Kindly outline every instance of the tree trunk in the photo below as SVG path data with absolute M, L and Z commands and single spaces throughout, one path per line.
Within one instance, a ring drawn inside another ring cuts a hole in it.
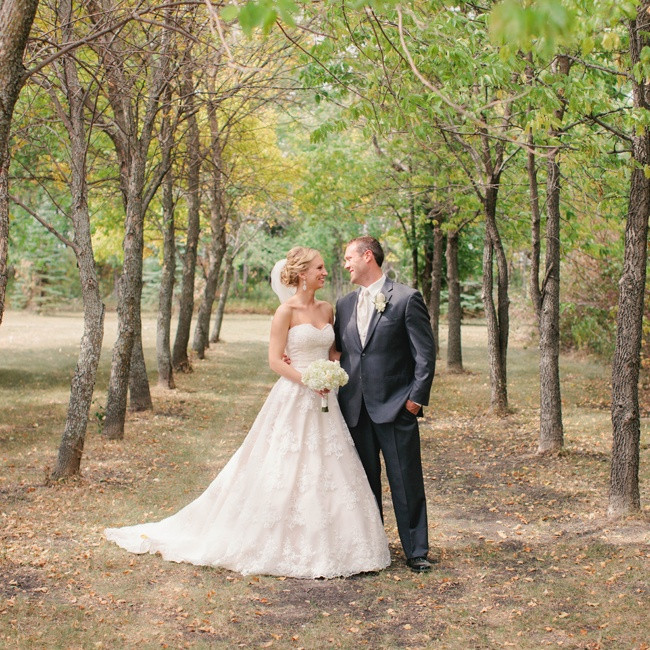
M 100 297 L 90 239 L 89 226 L 87 241 L 83 245 L 84 250 L 77 256 L 82 292 L 84 311 L 84 327 L 77 364 L 72 381 L 65 427 L 59 447 L 56 465 L 50 478 L 56 480 L 79 473 L 98 366 L 104 333 L 104 306 Z M 75 225 L 75 242 L 81 246 L 80 233 Z
M 241 279 L 242 289 L 242 295 L 245 297 L 248 292 L 248 287 L 249 267 L 247 262 L 244 262 L 242 266 L 242 275 Z
M 463 373 L 461 337 L 461 330 L 462 314 L 459 277 L 458 270 L 458 231 L 454 230 L 447 233 L 447 246 L 446 251 L 448 295 L 448 311 L 447 315 L 448 323 L 447 368 L 450 373 Z
M 225 220 L 222 215 L 213 215 L 212 238 L 208 269 L 203 297 L 199 308 L 192 347 L 199 359 L 205 358 L 205 350 L 209 345 L 209 331 L 212 308 L 216 293 L 220 269 L 226 248 L 226 239 Z
M 178 322 L 172 354 L 172 363 L 174 370 L 184 372 L 191 372 L 191 366 L 188 354 L 188 349 L 194 305 L 194 295 L 197 252 L 200 230 L 200 179 L 201 161 L 199 130 L 194 105 L 192 75 L 188 73 L 184 82 L 183 91 L 187 98 L 188 124 L 188 207 L 186 244 L 184 252 Z
M 554 148 L 548 153 L 547 168 L 547 212 L 546 235 L 545 272 L 544 284 L 540 293 L 541 299 L 539 317 L 540 341 L 540 427 L 538 453 L 555 452 L 561 449 L 564 445 L 559 364 L 560 342 L 560 225 L 561 221 L 560 206 L 560 165 L 558 159 L 558 149 Z M 552 69 L 554 73 L 567 76 L 571 67 L 571 60 L 567 56 L 559 55 L 553 60 Z M 557 123 L 561 123 L 564 117 L 564 103 L 560 102 L 560 107 L 555 112 Z M 562 132 L 554 128 L 551 132 L 551 137 L 558 140 Z
M 9 181 L 8 177 L 10 160 L 9 145 L 10 131 L 14 108 L 20 92 L 26 78 L 23 63 L 24 52 L 38 4 L 38 0 L 3 0 L 0 4 L 0 324 L 3 320 L 8 272 L 9 204 Z
M 67 126 L 71 145 L 70 168 L 71 175 L 70 192 L 72 198 L 71 217 L 74 228 L 74 246 L 82 294 L 84 317 L 84 327 L 77 364 L 72 380 L 65 426 L 58 452 L 58 457 L 51 478 L 57 480 L 79 473 L 103 338 L 105 310 L 101 298 L 93 253 L 88 203 L 87 171 L 86 167 L 87 141 L 84 119 L 83 89 L 79 81 L 74 57 L 66 56 L 63 61 L 63 87 L 67 97 L 69 112 L 63 121 Z M 58 13 L 61 19 L 63 41 L 71 41 L 72 6 L 70 0 L 61 0 L 58 7 Z
M 442 283 L 443 256 L 444 236 L 441 228 L 439 224 L 434 226 L 433 238 L 431 284 L 429 304 L 429 308 L 430 320 L 433 332 L 437 358 L 440 358 L 439 331 L 440 309 L 440 298 Z
M 540 270 L 541 248 L 541 218 L 539 204 L 539 189 L 537 175 L 536 159 L 533 135 L 530 134 L 528 140 L 529 149 L 527 153 L 527 168 L 529 183 L 529 198 L 531 209 L 531 266 L 529 280 L 529 292 L 534 308 L 538 323 L 539 325 L 541 306 L 540 281 L 539 274 Z
M 157 324 L 157 351 L 158 385 L 170 389 L 175 389 L 170 344 L 170 338 L 175 268 L 175 228 L 173 194 L 173 177 L 169 171 L 163 183 L 163 258 L 161 282 L 159 292 L 159 302 Z
M 210 205 L 210 218 L 211 236 L 204 292 L 197 317 L 192 348 L 200 359 L 205 358 L 205 350 L 209 345 L 209 332 L 212 309 L 216 293 L 220 269 L 227 246 L 226 232 L 227 218 L 226 200 L 224 194 L 224 180 L 225 170 L 222 154 L 224 143 L 227 137 L 227 132 L 223 132 L 217 118 L 215 107 L 210 105 L 209 121 L 211 138 L 210 143 L 210 167 L 211 181 L 209 189 Z
M 139 308 L 135 321 L 136 329 L 130 365 L 129 382 L 129 411 L 138 412 L 152 409 L 153 407 L 143 350 L 141 331 L 141 315 Z
M 544 285 L 541 292 L 541 307 L 539 319 L 540 343 L 540 425 L 538 453 L 555 452 L 562 448 L 564 442 L 562 416 L 559 364 L 560 338 L 559 324 L 560 318 L 560 169 L 557 159 L 557 150 L 553 149 L 549 154 L 547 166 L 547 204 L 545 274 Z
M 214 343 L 219 342 L 220 338 L 220 333 L 228 295 L 233 275 L 233 261 L 229 260 L 227 263 L 225 272 L 221 288 L 219 301 L 215 316 L 212 334 L 209 340 Z
M 103 433 L 110 439 L 122 439 L 124 435 L 124 427 L 133 349 L 140 331 L 139 319 L 142 282 L 143 226 L 141 210 L 127 202 L 126 230 L 123 244 L 124 256 L 123 270 L 119 280 L 117 312 L 118 318 L 118 335 L 113 350 Z
M 640 511 L 639 472 L 640 419 L 638 393 L 647 254 L 648 218 L 650 211 L 650 187 L 642 167 L 633 169 L 625 237 L 624 269 L 619 284 L 619 296 L 616 345 L 612 368 L 612 410 L 613 441 L 608 514 L 613 517 Z M 650 163 L 650 145 L 647 135 L 635 138 L 635 160 L 646 165 Z
M 639 487 L 640 419 L 638 393 L 648 241 L 648 221 L 650 210 L 650 182 L 643 172 L 650 163 L 650 135 L 647 129 L 642 133 L 635 132 L 633 138 L 633 156 L 635 164 L 632 171 L 625 237 L 623 273 L 619 282 L 619 295 L 616 345 L 612 367 L 612 415 L 613 437 L 608 514 L 613 517 L 640 512 L 641 507 Z M 650 1 L 644 0 L 637 8 L 637 19 L 629 22 L 631 65 L 639 63 L 641 50 L 650 45 Z M 649 110 L 650 84 L 632 81 L 634 106 Z
M 333 262 L 330 271 L 330 283 L 332 288 L 333 296 L 337 299 L 343 295 L 344 291 L 344 284 L 348 281 L 343 278 L 343 268 L 342 251 L 344 248 L 344 243 L 339 232 L 335 231 L 332 235 L 332 244 L 331 251 Z
M 435 209 L 429 211 L 427 218 L 422 224 L 423 232 L 423 257 L 424 261 L 423 268 L 420 274 L 419 284 L 424 301 L 427 306 L 431 304 L 431 281 L 433 273 L 433 264 L 435 240 L 435 220 L 433 216 Z
M 507 351 L 509 328 L 509 307 L 507 262 L 496 223 L 496 205 L 499 181 L 499 177 L 491 177 L 485 195 L 485 219 L 486 229 L 483 260 L 483 287 L 482 294 L 486 317 L 488 333 L 488 348 L 491 390 L 491 409 L 498 415 L 506 415 L 508 410 L 507 383 Z M 497 305 L 495 306 L 493 294 L 494 286 L 493 264 L 495 252 L 497 265 Z
M 148 379 L 142 354 L 140 308 L 142 285 L 142 262 L 144 239 L 144 218 L 147 207 L 163 179 L 166 169 L 159 165 L 155 170 L 147 169 L 150 146 L 162 98 L 174 73 L 171 68 L 171 42 L 169 36 L 173 31 L 166 26 L 157 25 L 160 48 L 148 57 L 149 73 L 145 79 L 131 76 L 131 46 L 109 33 L 91 42 L 101 60 L 106 81 L 105 87 L 112 114 L 102 125 L 107 135 L 112 139 L 120 165 L 120 187 L 125 208 L 125 232 L 123 244 L 123 268 L 119 283 L 118 318 L 118 334 L 113 353 L 104 426 L 104 433 L 110 439 L 123 439 L 126 410 L 127 392 L 130 387 L 133 408 L 150 408 L 151 402 Z M 99 6 L 95 0 L 87 0 L 86 8 L 90 19 L 97 23 L 105 20 L 117 6 Z M 131 356 L 136 360 L 131 378 Z
M 418 246 L 417 229 L 415 203 L 413 193 L 411 189 L 409 189 L 409 224 L 410 228 L 409 239 L 411 249 L 412 265 L 412 286 L 415 290 L 419 288 L 419 261 Z

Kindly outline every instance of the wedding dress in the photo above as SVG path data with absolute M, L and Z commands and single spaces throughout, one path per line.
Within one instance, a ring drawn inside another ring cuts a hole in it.
M 384 568 L 390 564 L 388 545 L 378 508 L 334 394 L 329 395 L 329 412 L 322 412 L 320 395 L 281 376 L 272 389 L 242 445 L 202 495 L 175 514 L 161 521 L 105 530 L 106 537 L 132 553 L 160 553 L 165 560 L 222 567 L 245 574 L 266 574 L 305 578 L 346 576 Z M 334 337 L 332 325 L 319 329 L 310 324 L 301 324 L 288 330 L 287 352 L 294 367 L 302 372 L 314 359 L 326 358 Z

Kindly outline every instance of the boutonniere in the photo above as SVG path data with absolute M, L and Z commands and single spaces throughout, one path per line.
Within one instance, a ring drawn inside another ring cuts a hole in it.
M 384 294 L 380 292 L 375 296 L 373 303 L 375 308 L 377 312 L 381 313 L 385 310 L 387 302 Z

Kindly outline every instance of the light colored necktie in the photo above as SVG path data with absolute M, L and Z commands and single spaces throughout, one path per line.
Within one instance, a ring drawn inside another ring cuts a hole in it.
M 362 345 L 365 345 L 366 338 L 370 320 L 372 303 L 369 292 L 367 288 L 363 288 L 360 293 L 357 308 L 357 325 Z

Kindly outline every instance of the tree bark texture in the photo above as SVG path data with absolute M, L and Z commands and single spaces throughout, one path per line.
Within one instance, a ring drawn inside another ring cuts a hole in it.
M 433 216 L 434 210 L 431 210 L 422 224 L 423 234 L 423 258 L 424 262 L 420 274 L 420 285 L 423 298 L 426 305 L 430 305 L 431 299 L 431 287 L 432 269 L 434 253 L 434 242 L 435 220 Z
M 232 260 L 228 260 L 226 266 L 223 281 L 221 287 L 219 300 L 216 312 L 210 341 L 214 343 L 219 342 L 224 313 L 229 291 L 233 276 L 234 266 Z
M 173 390 L 175 386 L 171 354 L 170 339 L 175 269 L 175 229 L 173 191 L 173 177 L 169 171 L 162 186 L 163 196 L 162 200 L 163 214 L 163 257 L 161 281 L 159 291 L 159 301 L 157 323 L 157 338 L 156 342 L 158 375 L 158 385 Z
M 539 187 L 537 175 L 537 167 L 533 136 L 530 134 L 528 140 L 529 149 L 527 153 L 527 169 L 529 184 L 529 198 L 531 210 L 531 264 L 529 280 L 529 292 L 530 298 L 533 304 L 538 323 L 539 324 L 541 306 L 540 277 L 539 279 L 541 254 L 541 217 L 539 203 Z
M 138 306 L 138 313 L 136 317 L 136 334 L 132 351 L 129 378 L 129 410 L 136 412 L 150 410 L 153 406 L 143 349 L 141 331 L 141 315 L 139 305 Z
M 15 105 L 26 78 L 23 62 L 24 52 L 38 4 L 38 0 L 1 0 L 0 5 L 0 325 L 3 319 L 8 275 L 9 202 L 9 180 L 8 176 L 10 163 L 9 144 L 10 131 Z
M 209 332 L 211 316 L 218 283 L 220 269 L 227 246 L 227 234 L 226 229 L 228 217 L 224 192 L 224 163 L 222 158 L 223 138 L 217 119 L 216 112 L 213 108 L 210 112 L 211 151 L 210 164 L 210 173 L 211 181 L 209 189 L 210 205 L 210 220 L 211 236 L 209 248 L 205 287 L 197 316 L 192 348 L 199 359 L 203 359 L 205 355 L 205 350 L 209 345 Z
M 547 209 L 546 232 L 545 275 L 542 289 L 539 315 L 540 349 L 540 427 L 538 445 L 538 453 L 556 452 L 563 447 L 564 441 L 563 431 L 559 363 L 560 340 L 560 168 L 557 159 L 557 150 L 552 150 L 549 154 L 547 166 Z
M 462 318 L 461 297 L 458 267 L 458 246 L 459 236 L 458 231 L 452 230 L 447 233 L 446 259 L 447 263 L 448 305 L 447 317 L 448 321 L 447 364 L 448 371 L 454 373 L 463 373 L 461 335 L 461 326 Z
M 507 381 L 507 350 L 509 330 L 509 306 L 507 261 L 496 223 L 496 207 L 498 192 L 499 178 L 492 176 L 486 189 L 484 205 L 486 231 L 485 236 L 483 262 L 483 285 L 482 294 L 488 330 L 488 349 L 491 389 L 491 409 L 498 415 L 506 415 L 508 408 Z M 495 253 L 497 270 L 497 303 L 494 302 L 494 275 L 493 270 Z
M 226 248 L 226 225 L 224 215 L 213 214 L 211 218 L 211 229 L 212 233 L 209 256 L 208 267 L 204 291 L 197 317 L 192 348 L 196 353 L 199 359 L 205 358 L 205 351 L 209 346 L 209 331 L 211 316 L 217 288 L 220 269 Z
M 612 367 L 612 413 L 613 436 L 608 515 L 615 517 L 639 512 L 641 508 L 639 486 L 640 420 L 638 393 L 647 256 L 648 232 L 648 220 L 650 212 L 650 182 L 643 171 L 650 163 L 650 135 L 647 130 L 642 133 L 635 132 L 633 136 L 633 156 L 635 165 L 632 171 L 624 246 L 624 267 L 619 283 L 619 294 L 616 343 Z M 642 48 L 650 46 L 650 1 L 645 0 L 638 5 L 636 20 L 631 21 L 629 25 L 631 66 L 639 62 Z M 648 110 L 650 106 L 650 84 L 633 82 L 634 106 Z
M 432 257 L 431 266 L 431 277 L 428 308 L 434 339 L 436 351 L 436 357 L 440 358 L 439 332 L 440 310 L 440 299 L 442 282 L 444 235 L 439 224 L 434 226 L 433 235 Z
M 561 221 L 560 204 L 560 164 L 558 158 L 558 148 L 549 150 L 547 162 L 547 202 L 545 273 L 544 281 L 540 294 L 539 329 L 540 337 L 540 425 L 538 453 L 555 452 L 560 450 L 564 445 L 559 364 L 560 342 L 560 228 Z M 552 69 L 556 74 L 568 76 L 571 66 L 571 61 L 568 56 L 560 55 L 554 59 Z M 562 122 L 565 110 L 563 102 L 555 112 L 558 125 Z M 552 138 L 558 139 L 562 136 L 559 130 L 553 129 L 550 134 Z
M 151 398 L 140 338 L 140 306 L 142 287 L 142 259 L 144 243 L 144 218 L 148 205 L 161 183 L 166 171 L 161 165 L 155 170 L 148 170 L 149 151 L 162 97 L 174 72 L 171 68 L 170 30 L 157 24 L 151 28 L 159 31 L 161 45 L 155 56 L 151 55 L 148 60 L 148 74 L 145 88 L 139 74 L 132 77 L 129 62 L 130 53 L 125 42 L 110 34 L 91 43 L 102 62 L 106 79 L 105 88 L 113 119 L 103 122 L 103 128 L 114 144 L 120 167 L 120 187 L 125 208 L 125 233 L 123 243 L 123 266 L 118 288 L 118 335 L 113 352 L 103 433 L 110 439 L 123 438 L 127 398 L 127 393 L 130 387 L 133 408 L 150 408 Z M 105 20 L 113 8 L 100 7 L 95 0 L 87 0 L 88 15 L 93 21 Z M 131 378 L 131 359 L 135 352 L 136 364 Z
M 56 480 L 79 473 L 103 338 L 105 309 L 101 299 L 93 252 L 88 204 L 88 193 L 86 159 L 88 141 L 84 121 L 84 90 L 79 81 L 76 65 L 72 56 L 65 56 L 61 62 L 61 72 L 62 86 L 66 94 L 69 112 L 62 116 L 70 138 L 71 147 L 70 168 L 71 217 L 74 229 L 74 250 L 79 271 L 84 317 L 84 327 L 77 364 L 72 380 L 65 426 L 59 447 L 57 461 L 51 477 Z M 63 41 L 72 41 L 72 4 L 70 0 L 60 0 L 58 7 Z
M 200 174 L 202 161 L 200 147 L 199 130 L 195 112 L 193 92 L 193 84 L 191 75 L 188 71 L 184 80 L 183 91 L 187 99 L 188 126 L 187 137 L 188 165 L 187 212 L 187 229 L 185 250 L 183 256 L 183 263 L 177 328 L 172 353 L 172 363 L 174 370 L 184 372 L 191 372 L 191 367 L 188 351 L 194 305 L 194 294 L 197 253 L 200 230 Z
M 142 286 L 143 222 L 141 211 L 134 203 L 139 203 L 137 194 L 127 204 L 126 228 L 123 244 L 124 260 L 122 273 L 119 280 L 117 312 L 118 318 L 118 335 L 113 350 L 103 433 L 110 439 L 123 439 L 133 349 L 140 331 L 140 325 L 136 322 L 139 317 Z
M 51 477 L 56 480 L 79 473 L 89 415 L 101 351 L 104 329 L 104 306 L 101 299 L 92 246 L 90 225 L 86 195 L 86 178 L 78 176 L 73 167 L 80 166 L 79 159 L 75 162 L 73 154 L 72 168 L 73 181 L 71 189 L 74 202 L 72 213 L 75 236 L 75 251 L 79 272 L 83 303 L 84 325 L 77 364 L 72 380 L 65 426 L 58 452 L 57 462 Z M 79 157 L 85 159 L 85 154 Z

